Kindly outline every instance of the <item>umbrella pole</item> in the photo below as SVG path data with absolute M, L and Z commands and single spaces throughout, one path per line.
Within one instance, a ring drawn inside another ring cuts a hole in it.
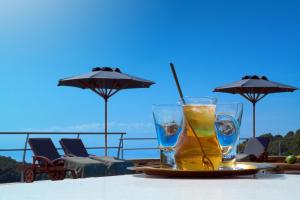
M 106 98 L 104 98 L 105 102 L 105 134 L 104 132 L 105 136 L 105 156 L 107 156 L 107 103 L 108 99 Z
M 256 102 L 252 102 L 253 104 L 253 137 L 254 139 L 256 134 L 255 127 L 255 114 L 256 116 L 255 112 L 256 106 L 255 108 Z

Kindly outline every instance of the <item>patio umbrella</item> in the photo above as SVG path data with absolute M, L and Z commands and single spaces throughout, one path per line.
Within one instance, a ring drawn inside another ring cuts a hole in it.
M 298 88 L 276 82 L 271 81 L 265 76 L 258 76 L 254 75 L 252 76 L 243 76 L 242 80 L 221 86 L 214 89 L 214 92 L 219 92 L 235 94 L 239 94 L 248 100 L 253 104 L 253 137 L 255 137 L 255 104 L 267 95 L 272 93 L 289 92 L 293 92 L 293 91 L 298 89 Z
M 105 156 L 107 156 L 107 105 L 108 99 L 119 91 L 123 89 L 140 88 L 149 88 L 154 82 L 133 76 L 121 72 L 120 68 L 101 67 L 103 68 L 97 67 L 92 69 L 92 72 L 85 74 L 77 76 L 67 78 L 59 80 L 58 86 L 69 86 L 76 87 L 84 89 L 89 89 L 99 95 L 104 99 L 105 103 L 105 133 Z

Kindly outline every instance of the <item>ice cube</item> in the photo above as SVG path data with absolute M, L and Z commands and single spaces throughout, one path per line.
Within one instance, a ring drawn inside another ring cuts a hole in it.
M 216 122 L 216 126 L 218 130 L 218 132 L 227 136 L 228 136 L 235 133 L 236 132 L 236 128 L 234 124 L 235 123 L 230 120 L 224 120 Z
M 166 123 L 162 125 L 162 126 L 165 131 L 166 136 L 171 136 L 176 135 L 177 131 L 178 131 L 179 127 L 175 122 L 169 122 L 171 123 Z

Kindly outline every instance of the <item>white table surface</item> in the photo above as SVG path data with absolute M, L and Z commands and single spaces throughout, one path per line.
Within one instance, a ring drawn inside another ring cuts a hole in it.
M 146 200 L 169 200 L 181 200 L 179 199 L 190 200 L 194 199 L 201 200 L 212 200 L 216 199 L 229 200 L 287 200 L 291 199 L 296 200 L 300 199 L 300 175 L 260 175 L 255 178 L 253 176 L 240 178 L 224 179 L 170 179 L 150 177 L 143 175 L 125 175 L 119 176 L 79 179 L 68 179 L 61 181 L 38 181 L 28 184 L 22 183 L 0 184 L 0 200 L 51 200 L 49 199 L 66 200 L 135 200 L 139 199 Z

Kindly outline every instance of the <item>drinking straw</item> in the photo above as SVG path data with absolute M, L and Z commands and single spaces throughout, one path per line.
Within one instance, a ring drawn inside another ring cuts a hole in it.
M 194 135 L 195 136 L 198 143 L 203 154 L 202 161 L 208 168 L 210 168 L 214 169 L 214 166 L 210 159 L 207 156 L 203 148 L 200 140 L 196 134 L 193 128 L 190 124 L 188 120 L 186 120 L 188 125 L 192 131 Z M 173 63 L 170 63 L 170 67 L 178 90 L 181 100 L 184 106 L 185 102 L 183 95 L 178 79 L 176 71 Z
M 174 63 L 170 63 L 171 71 L 172 69 L 173 76 L 175 80 L 176 84 L 180 97 L 183 104 L 185 104 L 185 102 L 181 88 L 179 83 L 175 68 L 173 64 Z

